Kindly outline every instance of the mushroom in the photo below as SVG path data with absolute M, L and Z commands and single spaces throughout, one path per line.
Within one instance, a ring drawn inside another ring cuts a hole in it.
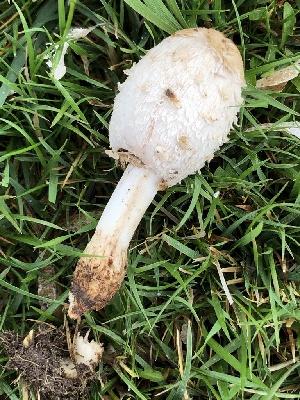
M 119 289 L 126 273 L 128 246 L 137 227 L 146 210 L 158 191 L 177 184 L 183 179 L 201 169 L 206 162 L 211 160 L 216 150 L 228 139 L 228 135 L 233 125 L 237 123 L 237 114 L 243 102 L 241 91 L 245 85 L 242 58 L 235 44 L 221 33 L 213 29 L 197 28 L 178 31 L 153 48 L 136 64 L 127 72 L 128 76 L 116 97 L 109 127 L 109 136 L 112 155 L 127 166 L 101 217 L 94 234 L 77 264 L 69 296 L 70 305 L 68 312 L 70 317 L 76 319 L 85 312 L 92 309 L 98 310 L 104 307 Z

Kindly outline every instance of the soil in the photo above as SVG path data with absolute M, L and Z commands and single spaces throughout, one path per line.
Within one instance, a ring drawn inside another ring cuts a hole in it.
M 20 337 L 17 333 L 9 331 L 0 334 L 0 343 L 7 354 L 9 359 L 7 366 L 8 369 L 15 369 L 19 374 L 26 386 L 30 387 L 38 399 L 45 400 L 76 400 L 86 398 L 90 390 L 90 384 L 97 376 L 93 369 L 83 364 L 77 366 L 77 374 L 78 378 L 67 378 L 61 367 L 61 359 L 72 359 L 67 344 L 67 337 L 63 328 L 59 328 L 49 325 L 42 325 L 36 332 L 31 332 L 25 337 Z

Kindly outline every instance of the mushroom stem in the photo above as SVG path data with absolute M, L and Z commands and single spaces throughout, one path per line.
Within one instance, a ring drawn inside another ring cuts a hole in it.
M 131 239 L 146 210 L 156 194 L 161 180 L 154 172 L 149 169 L 137 167 L 131 164 L 126 169 L 104 210 L 93 237 L 86 247 L 84 252 L 85 256 L 80 258 L 76 267 L 70 292 L 70 306 L 68 312 L 70 317 L 76 319 L 83 313 L 91 309 L 99 310 L 107 304 L 119 289 L 126 273 L 127 259 L 127 250 Z

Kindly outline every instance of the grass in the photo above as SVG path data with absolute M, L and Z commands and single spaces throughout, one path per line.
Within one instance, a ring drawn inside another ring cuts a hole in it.
M 182 28 L 200 26 L 213 27 L 224 32 L 237 43 L 244 59 L 248 87 L 244 90 L 245 104 L 240 115 L 240 125 L 232 131 L 230 140 L 202 172 L 159 194 L 145 215 L 131 244 L 127 276 L 121 290 L 103 310 L 86 314 L 81 324 L 91 329 L 95 338 L 103 342 L 110 355 L 99 367 L 102 382 L 94 383 L 91 399 L 247 399 L 299 399 L 300 293 L 300 140 L 276 128 L 276 123 L 299 120 L 300 104 L 299 99 L 300 77 L 289 81 L 282 92 L 258 90 L 255 86 L 256 80 L 299 59 L 299 1 L 243 1 L 170 0 L 70 1 L 70 5 L 53 1 L 0 1 L 0 136 L 0 283 L 1 331 L 12 330 L 23 336 L 41 321 L 59 326 L 63 324 L 61 306 L 66 302 L 73 269 L 96 225 L 97 219 L 122 173 L 104 153 L 108 146 L 108 126 L 118 82 L 125 79 L 124 70 L 170 33 Z M 54 78 L 44 60 L 58 44 L 58 57 L 71 26 L 96 27 L 85 39 L 69 40 L 70 47 L 65 59 L 68 73 L 59 81 Z M 0 399 L 22 399 L 20 385 L 16 384 L 17 373 L 6 368 L 7 356 L 0 353 Z M 40 305 L 49 298 L 38 292 L 38 283 L 42 276 L 56 287 L 56 297 L 43 309 Z M 220 279 L 220 269 L 226 281 L 234 303 L 230 306 Z M 54 272 L 49 276 L 45 267 L 51 265 Z M 272 128 L 264 129 L 265 122 Z

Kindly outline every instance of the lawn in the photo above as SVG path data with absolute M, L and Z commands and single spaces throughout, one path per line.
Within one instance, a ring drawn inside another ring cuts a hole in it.
M 32 330 L 58 332 L 90 331 L 89 337 L 104 344 L 104 354 L 87 398 L 92 400 L 143 399 L 218 399 L 300 399 L 300 134 L 296 127 L 300 117 L 300 76 L 297 62 L 300 58 L 300 0 L 235 0 L 85 0 L 56 1 L 0 0 L 0 327 L 2 346 L 0 354 L 0 399 L 39 399 L 39 393 L 27 387 L 22 370 L 14 370 L 8 352 Z M 103 310 L 87 312 L 78 323 L 65 316 L 69 290 L 75 265 L 92 235 L 102 212 L 123 172 L 104 151 L 109 150 L 108 129 L 118 84 L 127 78 L 124 72 L 164 38 L 176 31 L 188 27 L 215 28 L 233 40 L 240 50 L 244 63 L 247 86 L 243 91 L 244 102 L 239 115 L 239 124 L 232 129 L 230 139 L 201 171 L 157 195 L 145 214 L 130 244 L 127 274 L 120 290 Z M 55 75 L 64 51 L 65 74 Z M 32 359 L 23 361 L 29 369 Z M 54 395 L 53 399 L 74 399 Z M 85 28 L 74 33 L 73 28 Z

